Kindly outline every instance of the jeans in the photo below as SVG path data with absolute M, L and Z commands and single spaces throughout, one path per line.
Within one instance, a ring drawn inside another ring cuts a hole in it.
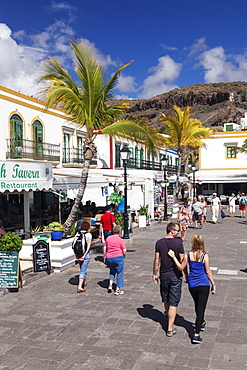
M 117 257 L 107 258 L 107 265 L 110 269 L 110 273 L 109 277 L 110 281 L 114 281 L 115 276 L 117 273 L 117 279 L 116 283 L 117 287 L 123 287 L 124 285 L 123 279 L 124 271 L 124 258 L 123 256 L 119 256 Z
M 85 261 L 78 261 L 78 262 L 80 266 L 80 273 L 79 278 L 82 279 L 86 279 L 88 265 L 90 260 L 90 252 L 88 252 L 84 260 Z
M 110 231 L 106 230 L 108 231 L 103 231 L 104 237 L 105 241 L 106 240 L 108 236 L 112 235 L 112 231 Z

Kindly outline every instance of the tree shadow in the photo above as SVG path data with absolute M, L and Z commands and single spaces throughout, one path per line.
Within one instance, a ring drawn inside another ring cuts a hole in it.
M 154 308 L 154 306 L 149 304 L 145 304 L 144 303 L 143 308 L 137 308 L 137 311 L 141 317 L 147 318 L 159 323 L 164 331 L 167 332 L 167 315 L 158 310 Z M 182 327 L 187 331 L 188 335 L 191 340 L 194 336 L 194 328 L 192 322 L 185 320 L 184 317 L 177 314 L 174 325 Z

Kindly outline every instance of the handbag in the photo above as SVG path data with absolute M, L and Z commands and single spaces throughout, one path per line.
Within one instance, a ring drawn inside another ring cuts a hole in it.
M 221 211 L 221 218 L 225 218 L 226 216 L 226 215 L 222 209 Z

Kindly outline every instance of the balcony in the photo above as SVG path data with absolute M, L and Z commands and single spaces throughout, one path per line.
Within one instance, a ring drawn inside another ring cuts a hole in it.
M 6 139 L 7 143 L 6 159 L 27 159 L 40 161 L 59 162 L 60 160 L 60 145 L 51 144 L 47 143 L 39 143 L 35 141 L 23 139 L 22 140 L 12 139 Z
M 82 149 L 74 148 L 64 148 L 63 151 L 63 158 L 62 162 L 64 163 L 75 164 L 83 164 L 84 162 L 84 158 L 83 151 Z M 97 155 L 95 155 L 95 156 L 90 162 L 90 166 L 97 166 Z
M 161 163 L 159 162 L 144 160 L 140 160 L 142 161 L 132 158 L 130 158 L 127 162 L 127 168 L 147 170 L 159 171 L 163 171 L 163 169 Z M 166 170 L 168 174 L 176 174 L 177 172 L 177 166 L 173 165 L 167 165 Z M 180 175 L 183 175 L 184 173 L 184 165 L 181 165 L 181 168 Z M 116 168 L 120 168 L 121 167 L 119 162 L 115 164 Z

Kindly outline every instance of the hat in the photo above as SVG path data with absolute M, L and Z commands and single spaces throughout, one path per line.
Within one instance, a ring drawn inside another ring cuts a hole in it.
M 242 193 L 243 197 L 245 194 L 246 193 Z
M 213 193 L 213 195 L 217 195 L 217 193 Z
M 105 208 L 105 211 L 108 211 L 113 208 L 112 207 L 111 205 L 107 205 Z
M 234 192 L 233 194 L 232 192 L 231 196 L 235 196 Z

